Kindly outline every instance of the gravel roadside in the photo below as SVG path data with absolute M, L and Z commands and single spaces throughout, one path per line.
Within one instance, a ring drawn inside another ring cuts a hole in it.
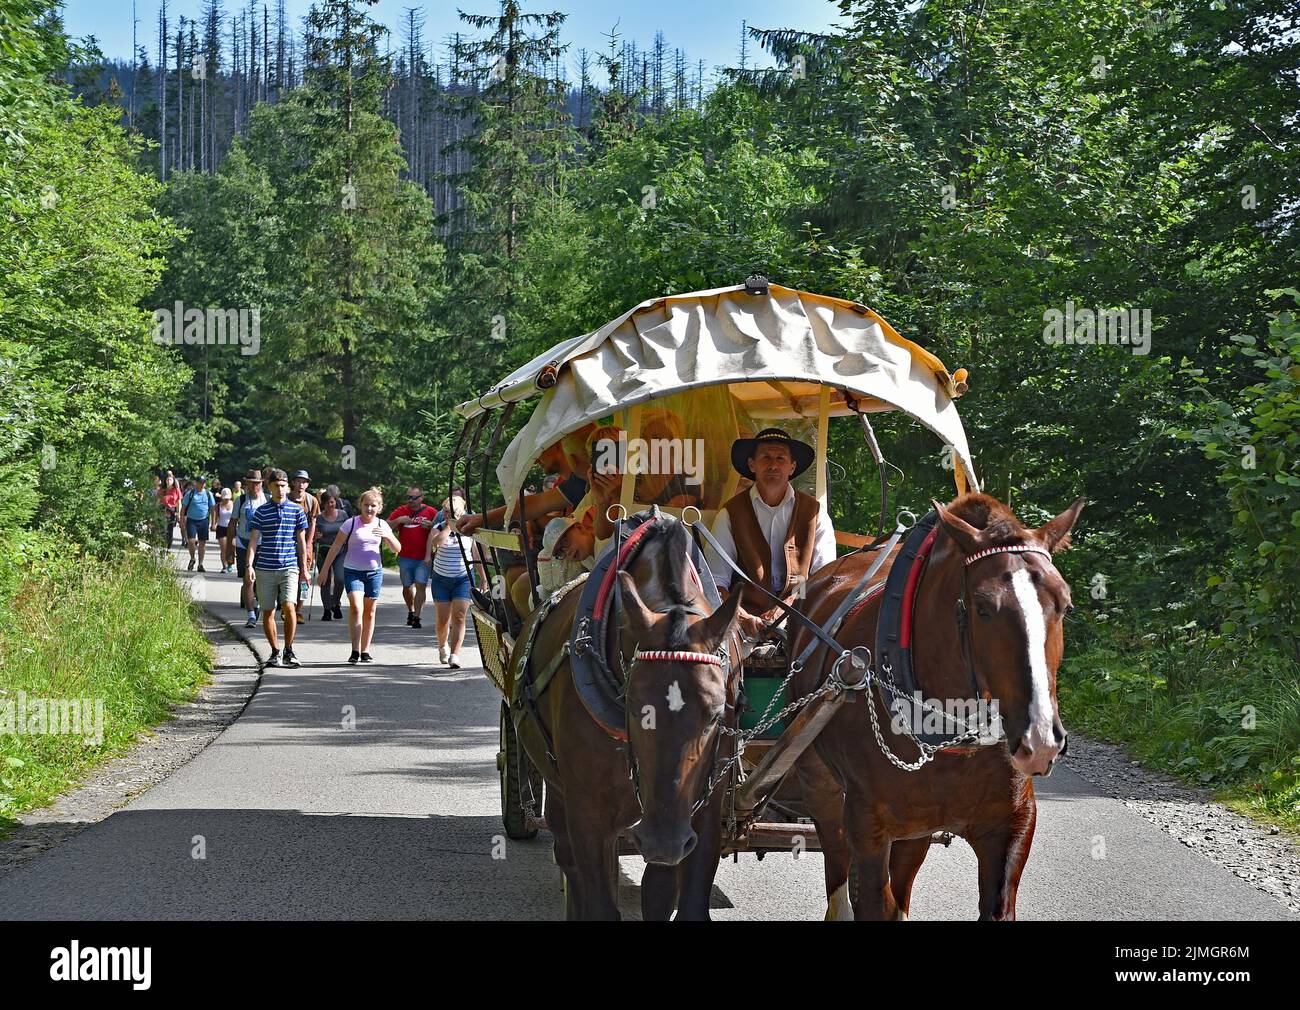
M 1199 854 L 1263 891 L 1296 913 L 1300 913 L 1300 848 L 1292 838 L 1275 827 L 1260 824 L 1217 803 L 1207 791 L 1195 789 L 1173 778 L 1148 769 L 1131 759 L 1121 747 L 1071 733 L 1068 756 L 1063 759 L 1069 768 Z

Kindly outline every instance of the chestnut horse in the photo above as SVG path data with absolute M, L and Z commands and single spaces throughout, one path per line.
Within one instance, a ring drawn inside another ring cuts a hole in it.
M 691 556 L 691 541 L 685 526 L 669 515 L 657 515 L 620 578 L 623 614 L 616 638 L 629 665 L 625 684 L 626 742 L 618 740 L 593 719 L 579 696 L 567 657 L 538 701 L 541 727 L 530 714 L 519 722 L 519 739 L 547 781 L 545 815 L 554 837 L 554 857 L 565 878 L 567 919 L 617 919 L 617 842 L 627 827 L 647 864 L 640 889 L 644 919 L 668 919 L 676 907 L 679 919 L 709 919 L 709 899 L 721 849 L 723 786 L 716 788 L 697 812 L 693 809 L 704 796 L 712 774 L 731 755 L 735 738 L 722 735 L 720 727 L 735 728 L 741 646 L 735 629 L 739 594 L 714 611 L 707 601 Z M 531 652 L 536 657 L 556 656 L 565 648 L 573 627 L 582 587 L 576 587 L 544 615 Z M 633 658 L 639 650 L 652 658 Z M 548 756 L 549 736 L 555 763 Z
M 1063 653 L 1062 617 L 1072 608 L 1069 587 L 1051 561 L 1051 553 L 1064 547 L 1086 499 L 1081 498 L 1039 529 L 1026 529 L 1007 506 L 991 496 L 967 493 L 946 507 L 934 503 L 939 519 L 935 540 L 914 597 L 913 667 L 923 698 L 957 702 L 973 698 L 975 682 L 986 703 L 996 700 L 1005 738 L 996 744 L 939 752 L 917 771 L 903 771 L 888 759 L 877 742 L 866 706 L 874 704 L 883 741 L 903 762 L 916 763 L 922 752 L 893 720 L 893 700 L 874 685 L 837 711 L 796 766 L 824 851 L 830 919 L 845 912 L 851 859 L 859 876 L 852 904 L 857 919 L 906 919 L 912 886 L 936 831 L 966 838 L 978 857 L 979 919 L 1014 920 L 1018 886 L 1033 838 L 1037 811 L 1031 776 L 1048 774 L 1067 742 L 1056 699 L 1056 672 Z M 825 567 L 808 582 L 804 611 L 817 623 L 825 622 L 871 562 L 870 555 L 854 554 Z M 881 594 L 849 614 L 835 636 L 845 648 L 874 647 Z M 800 696 L 824 681 L 834 660 L 823 648 L 791 684 Z M 810 634 L 796 625 L 789 653 L 798 656 Z

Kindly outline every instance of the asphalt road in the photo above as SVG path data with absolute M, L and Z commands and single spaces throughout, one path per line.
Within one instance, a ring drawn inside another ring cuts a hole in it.
M 481 673 L 472 643 L 458 672 L 438 666 L 431 607 L 423 630 L 408 630 L 395 574 L 389 572 L 383 589 L 372 666 L 348 667 L 346 624 L 309 621 L 299 633 L 300 670 L 268 669 L 244 714 L 189 764 L 120 811 L 0 880 L 0 916 L 13 919 L 532 919 L 561 917 L 560 877 L 551 862 L 549 837 L 502 844 L 495 756 L 499 697 Z M 1018 909 L 1021 919 L 1287 919 L 1286 908 L 1183 845 L 1063 767 L 1041 785 L 1037 835 L 1022 883 Z M 713 900 L 716 919 L 821 919 L 824 909 L 820 855 L 730 859 L 720 866 Z M 934 847 L 915 884 L 913 919 L 973 919 L 977 908 L 974 853 L 959 839 L 948 848 Z M 242 625 L 235 577 L 209 572 L 201 585 L 208 606 L 219 616 Z M 638 917 L 640 859 L 624 857 L 619 897 L 626 917 Z M 349 710 L 355 713 L 355 728 L 343 728 Z M 253 644 L 266 652 L 259 630 Z

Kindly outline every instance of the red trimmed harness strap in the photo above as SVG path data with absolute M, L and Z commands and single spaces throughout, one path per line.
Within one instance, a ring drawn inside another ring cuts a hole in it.
M 652 519 L 643 523 L 628 535 L 618 556 L 612 560 L 605 573 L 592 609 L 593 621 L 603 622 L 611 593 L 618 571 L 623 568 L 632 551 L 641 539 L 655 523 Z
M 638 650 L 634 655 L 633 661 L 653 661 L 691 663 L 716 666 L 722 666 L 722 660 L 718 655 L 700 652 L 679 650 L 650 650 L 642 651 Z
M 868 590 L 866 594 L 845 614 L 844 621 L 847 622 L 856 617 L 859 612 L 874 598 L 882 593 L 886 584 L 882 581 Z
M 904 592 L 901 614 L 899 644 L 901 649 L 910 649 L 913 632 L 914 604 L 921 576 L 936 538 L 939 528 L 937 524 L 926 537 L 918 551 L 909 573 Z
M 1039 554 L 1051 560 L 1051 552 L 1044 548 L 1034 545 L 1008 545 L 1004 546 L 987 548 L 969 556 L 964 560 L 967 566 L 980 559 L 997 554 L 1012 553 L 1034 553 Z

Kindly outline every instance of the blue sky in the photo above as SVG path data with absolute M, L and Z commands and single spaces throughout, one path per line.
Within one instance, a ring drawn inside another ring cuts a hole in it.
M 525 11 L 564 11 L 568 16 L 562 39 L 570 44 L 568 59 L 570 77 L 576 77 L 577 53 L 582 46 L 593 52 L 606 46 L 605 34 L 618 22 L 619 35 L 648 47 L 656 30 L 663 31 L 670 54 L 674 47 L 684 48 L 691 63 L 703 58 L 707 76 L 713 67 L 737 65 L 742 18 L 758 28 L 786 27 L 823 32 L 840 18 L 836 5 L 828 0 L 659 0 L 618 5 L 598 0 L 539 0 L 524 3 Z M 107 57 L 130 57 L 132 29 L 132 0 L 66 0 L 64 14 L 66 29 L 75 39 L 94 34 Z M 459 28 L 456 8 L 475 13 L 493 13 L 497 8 L 496 0 L 459 0 L 455 3 L 422 3 L 417 0 L 383 0 L 371 10 L 371 15 L 394 31 L 394 48 L 399 44 L 406 7 L 424 10 L 426 40 L 441 39 Z M 135 0 L 139 39 L 155 62 L 158 0 Z M 168 19 L 197 17 L 202 6 L 201 0 L 171 0 Z M 286 0 L 286 9 L 295 23 L 310 8 L 309 0 Z M 751 44 L 751 53 L 759 56 L 758 66 L 772 62 Z M 224 8 L 242 8 L 241 0 L 225 0 Z M 274 16 L 275 0 L 266 0 Z

